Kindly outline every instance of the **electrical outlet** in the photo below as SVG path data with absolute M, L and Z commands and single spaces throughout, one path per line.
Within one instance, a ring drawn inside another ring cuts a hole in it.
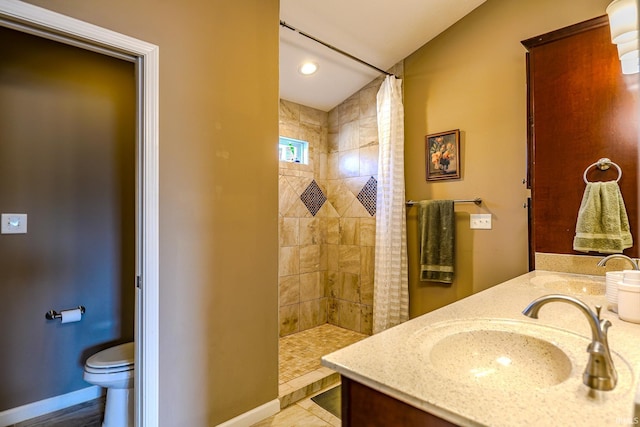
M 470 214 L 470 229 L 492 229 L 492 214 Z

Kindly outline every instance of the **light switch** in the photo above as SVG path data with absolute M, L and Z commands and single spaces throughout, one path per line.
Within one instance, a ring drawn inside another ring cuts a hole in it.
M 8 214 L 1 214 L 1 234 L 27 234 L 27 214 L 18 214 L 10 213 Z
M 470 229 L 492 229 L 492 214 L 470 214 Z

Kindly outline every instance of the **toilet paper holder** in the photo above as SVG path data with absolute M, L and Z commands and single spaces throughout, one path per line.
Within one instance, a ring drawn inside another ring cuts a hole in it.
M 54 310 L 50 310 L 45 314 L 46 320 L 62 319 L 62 313 Z M 85 307 L 81 305 L 73 309 L 80 309 L 82 316 L 85 312 Z M 62 310 L 65 311 L 67 310 Z

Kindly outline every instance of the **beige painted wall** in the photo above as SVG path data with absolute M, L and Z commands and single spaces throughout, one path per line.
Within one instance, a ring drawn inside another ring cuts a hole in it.
M 485 201 L 481 207 L 470 204 L 456 204 L 457 229 L 456 280 L 450 288 L 418 282 L 417 208 L 410 209 L 407 217 L 410 272 L 411 315 L 416 316 L 497 284 L 527 271 L 527 211 L 523 207 L 529 192 L 522 183 L 526 173 L 526 93 L 525 50 L 519 41 L 604 14 L 609 0 L 489 0 L 447 31 L 406 58 L 404 88 L 405 98 L 406 194 L 408 199 L 463 199 L 481 197 Z M 424 135 L 453 129 L 461 129 L 462 180 L 431 183 L 425 181 Z M 493 230 L 469 230 L 470 213 L 489 213 L 493 215 Z
M 111 0 L 31 0 L 32 3 L 160 46 L 160 427 L 215 425 L 276 398 L 278 393 L 277 366 L 278 325 L 277 298 L 278 211 L 277 198 L 278 165 L 276 156 L 278 131 L 278 0 L 195 0 L 188 3 L 174 2 Z

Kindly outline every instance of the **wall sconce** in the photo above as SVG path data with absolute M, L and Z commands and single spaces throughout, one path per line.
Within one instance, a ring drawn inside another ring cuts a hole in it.
M 638 25 L 638 8 L 636 0 L 613 0 L 606 9 L 609 18 L 612 42 L 617 45 L 619 57 L 622 67 L 623 74 L 632 74 L 640 72 L 640 59 L 638 42 L 639 38 Z

